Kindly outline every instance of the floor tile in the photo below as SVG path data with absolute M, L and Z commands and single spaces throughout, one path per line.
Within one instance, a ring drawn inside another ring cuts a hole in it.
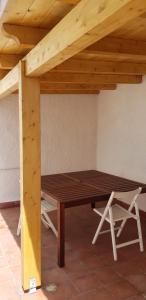
M 41 288 L 40 290 L 38 290 L 34 293 L 32 294 L 26 293 L 20 297 L 20 300 L 26 300 L 24 299 L 29 300 L 47 300 L 49 299 L 45 293 Z
M 116 300 L 124 300 L 129 297 L 132 296 L 134 296 L 138 294 L 138 290 L 131 284 L 126 281 L 127 280 L 122 279 L 121 280 L 116 282 L 112 284 L 107 287 L 108 290 L 113 296 Z
M 7 281 L 9 280 L 0 282 L 0 300 L 20 300 L 20 296 L 18 291 L 17 290 L 14 286 L 11 280 Z
M 90 274 L 88 274 L 77 278 L 75 279 L 74 280 L 74 284 L 80 293 L 81 292 L 90 291 L 95 289 L 104 287 L 104 286 L 100 280 L 99 278 L 100 278 L 98 274 L 94 273 Z
M 142 300 L 146 299 L 146 295 L 142 294 L 138 294 L 138 295 L 133 296 L 126 299 L 127 300 Z
M 118 261 L 114 262 L 113 258 L 111 238 L 110 235 L 101 235 L 94 246 L 90 245 L 98 223 L 89 206 L 84 207 L 79 207 L 66 210 L 66 241 L 65 245 L 66 257 L 66 264 L 64 268 L 57 267 L 57 243 L 56 238 L 50 230 L 47 230 L 42 224 L 42 289 L 37 290 L 35 294 L 23 293 L 21 286 L 21 269 L 20 264 L 21 260 L 20 249 L 20 237 L 17 237 L 16 232 L 19 215 L 19 209 L 15 208 L 2 210 L 0 212 L 0 300 L 21 300 L 25 299 L 34 300 L 109 300 L 142 300 L 146 299 L 146 252 L 142 253 L 139 250 L 139 245 L 133 245 L 130 247 L 126 247 L 118 250 Z M 130 227 L 125 229 L 119 241 L 124 241 L 132 238 L 137 235 L 137 230 L 135 224 L 129 223 Z M 56 284 L 56 291 L 52 292 L 47 292 L 47 286 L 52 283 Z M 146 219 L 144 219 L 142 225 L 144 229 L 146 225 Z M 146 248 L 146 237 L 144 234 L 144 243 Z M 51 217 L 56 221 L 55 214 Z
M 138 274 L 135 272 L 136 273 L 128 276 L 127 277 L 128 281 L 134 286 L 136 287 L 138 291 L 142 292 L 146 292 L 146 274 Z
M 101 289 L 92 291 L 84 293 L 83 293 L 79 295 L 75 298 L 72 298 L 72 300 L 113 300 L 113 295 L 109 293 L 109 291 Z

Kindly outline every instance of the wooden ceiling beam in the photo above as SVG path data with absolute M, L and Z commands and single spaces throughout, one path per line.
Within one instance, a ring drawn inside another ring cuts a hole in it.
M 138 75 L 142 75 L 146 74 L 146 63 L 138 63 L 130 62 L 132 63 L 125 62 L 97 61 L 93 60 L 73 59 L 69 59 L 60 65 L 51 70 L 53 73 L 54 71 L 61 72 L 81 73 L 110 74 L 121 74 Z M 0 54 L 0 69 L 4 69 L 7 70 L 11 69 L 22 59 L 22 55 L 12 54 Z M 1 78 L 3 78 L 6 73 L 2 71 L 2 75 Z
M 41 82 L 41 89 L 44 90 L 114 90 L 116 89 L 116 85 L 114 84 L 91 84 L 85 83 L 87 84 L 82 84 L 62 83 L 51 83 Z
M 142 41 L 130 40 L 117 38 L 107 37 L 92 45 L 83 51 L 81 54 L 86 55 L 90 57 L 94 57 L 99 58 L 103 60 L 105 59 L 112 60 L 118 59 L 125 60 L 132 60 L 136 62 L 139 61 L 146 61 L 146 42 Z
M 146 74 L 146 63 L 138 63 L 130 62 L 132 63 L 124 62 L 98 61 L 94 60 L 76 59 L 69 59 L 60 65 L 51 70 L 53 73 L 54 71 L 61 72 L 81 73 L 110 74 L 121 74 L 138 75 L 142 75 Z M 4 69 L 7 70 L 11 69 L 23 58 L 22 55 L 12 54 L 0 54 L 0 69 Z M 3 71 L 2 75 L 3 74 L 2 78 L 4 77 L 5 73 Z
M 140 0 L 128 0 L 120 1 L 122 0 L 113 1 L 111 6 L 111 1 L 105 0 L 103 3 L 103 0 L 81 0 L 46 36 L 23 58 L 26 62 L 26 76 L 40 76 L 68 59 L 106 36 L 127 23 L 131 20 L 142 14 L 146 11 L 146 1 Z M 73 73 L 73 82 L 78 83 L 77 77 L 80 77 L 81 82 L 96 83 L 118 83 L 122 82 L 133 83 L 137 83 L 142 81 L 141 76 L 129 76 L 126 78 L 111 77 L 115 75 L 97 75 L 94 74 L 90 75 L 90 82 L 84 77 L 88 74 L 82 74 L 84 78 L 75 73 L 75 77 Z M 17 89 L 18 81 L 17 71 L 18 65 L 17 65 L 0 81 L 0 97 L 9 94 Z M 54 82 L 58 82 L 60 75 L 56 78 Z M 64 76 L 63 82 L 69 82 Z M 105 78 L 100 77 L 105 76 Z
M 119 0 L 115 1 L 101 0 L 81 0 L 36 46 L 26 55 L 26 75 L 39 76 L 52 69 L 59 64 L 83 50 L 92 44 L 100 40 L 117 29 L 146 11 L 146 1 L 140 0 L 125 0 L 123 1 Z
M 99 94 L 99 91 L 97 90 L 65 90 L 67 89 L 63 90 L 59 90 L 56 89 L 52 90 L 41 90 L 41 94 Z
M 77 83 L 98 84 L 108 84 L 127 83 L 132 83 L 130 84 L 141 83 L 142 81 L 142 76 L 136 75 L 108 75 L 92 74 L 72 73 L 68 73 L 50 72 L 44 75 L 40 78 L 41 82 L 56 83 Z
M 141 75 L 146 74 L 146 63 L 144 64 L 133 63 L 121 62 L 110 62 L 90 60 L 89 60 L 69 59 L 60 65 L 56 67 L 51 71 L 54 72 L 55 71 L 60 72 L 83 73 L 112 74 L 122 74 Z
M 19 61 L 20 59 L 21 61 L 22 57 L 21 55 L 11 54 L 0 54 L 0 69 L 4 69 L 8 70 L 13 68 Z
M 0 80 L 0 99 L 12 93 L 18 89 L 19 73 L 19 67 L 17 64 L 12 70 L 7 73 L 7 74 L 4 78 Z
M 49 89 L 51 90 L 44 89 L 40 89 L 40 93 L 43 94 L 99 94 L 100 92 L 99 90 L 91 89 L 88 90 L 84 89 L 80 89 L 76 90 L 72 89 L 67 90 L 65 89 Z M 18 94 L 18 91 L 14 91 L 16 92 L 13 92 L 13 94 Z
M 8 2 L 8 0 L 3 0 L 1 1 L 0 2 L 0 18 L 1 18 L 7 6 Z
M 80 0 L 59 0 L 57 1 L 63 2 L 68 4 L 77 5 L 75 4 L 79 3 Z
M 18 46 L 20 46 L 27 49 L 32 49 L 44 36 L 48 33 L 49 29 L 45 29 L 27 26 L 15 25 L 4 23 L 1 28 L 2 31 L 4 36 L 6 36 L 6 37 L 14 40 Z
M 98 42 L 95 43 L 86 49 L 88 51 L 98 51 L 120 53 L 124 53 L 136 55 L 146 55 L 146 43 L 145 41 L 125 39 L 110 37 L 106 37 L 104 38 Z

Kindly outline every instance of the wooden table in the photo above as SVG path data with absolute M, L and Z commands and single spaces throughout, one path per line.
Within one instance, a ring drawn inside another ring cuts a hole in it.
M 142 193 L 146 193 L 146 184 L 144 184 L 116 176 L 94 170 L 89 170 L 87 171 L 83 171 L 66 173 L 51 175 L 42 176 L 41 180 L 41 184 L 42 190 L 46 195 L 52 201 L 57 205 L 58 209 L 58 265 L 63 268 L 65 261 L 65 209 L 71 207 L 90 203 L 94 208 L 95 202 L 108 200 L 109 197 L 112 191 L 126 191 L 133 190 L 141 186 L 142 188 Z

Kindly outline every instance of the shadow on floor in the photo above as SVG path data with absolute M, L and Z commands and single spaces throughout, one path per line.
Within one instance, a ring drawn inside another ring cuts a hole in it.
M 42 288 L 33 295 L 27 294 L 23 294 L 21 289 L 20 244 L 20 239 L 16 234 L 17 225 L 19 216 L 19 208 L 2 209 L 0 212 L 0 300 L 13 300 L 22 299 L 43 300 L 47 299 L 52 300 L 112 300 L 114 296 L 116 300 L 140 300 L 146 298 L 146 253 L 140 253 L 138 245 L 134 245 L 118 250 L 118 261 L 116 264 L 113 260 L 110 233 L 100 236 L 95 246 L 90 245 L 99 220 L 93 213 L 89 205 L 81 207 L 66 209 L 66 266 L 60 270 L 57 265 L 57 242 L 55 237 L 51 231 L 42 226 Z M 136 225 L 133 222 L 129 222 L 122 235 L 119 242 L 137 237 Z M 146 218 L 142 218 L 142 224 L 145 247 L 146 245 L 146 236 L 145 232 L 146 224 Z M 47 291 L 48 286 L 52 283 L 56 285 L 56 291 L 52 292 Z M 56 217 L 53 212 L 52 219 L 56 225 Z

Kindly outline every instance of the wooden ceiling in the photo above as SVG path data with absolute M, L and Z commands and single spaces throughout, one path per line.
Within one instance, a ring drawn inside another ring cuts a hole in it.
M 80 94 L 98 94 L 100 90 L 115 90 L 117 84 L 138 84 L 142 82 L 142 75 L 146 75 L 146 12 L 142 8 L 140 16 L 133 18 L 111 34 L 107 36 L 78 53 L 78 51 L 74 51 L 72 57 L 52 68 L 44 74 L 39 70 L 39 74 L 41 82 L 41 93 Z M 32 58 L 36 53 L 28 54 L 38 43 L 44 37 L 53 29 L 55 25 L 59 23 L 80 1 L 78 0 L 54 0 L 50 1 L 42 0 L 9 0 L 7 1 L 2 1 L 2 5 L 5 6 L 1 14 L 0 24 L 1 28 L 0 33 L 0 76 L 1 80 L 23 57 Z M 70 35 L 71 22 L 66 30 L 66 35 Z M 118 21 L 122 23 L 123 14 Z M 80 15 L 76 21 L 80 22 Z M 53 47 L 53 39 L 50 47 Z M 59 57 L 60 62 L 63 61 L 61 57 Z M 57 46 L 61 48 L 61 43 Z M 28 68 L 27 73 L 31 72 Z M 83 21 L 86 23 L 86 19 Z

